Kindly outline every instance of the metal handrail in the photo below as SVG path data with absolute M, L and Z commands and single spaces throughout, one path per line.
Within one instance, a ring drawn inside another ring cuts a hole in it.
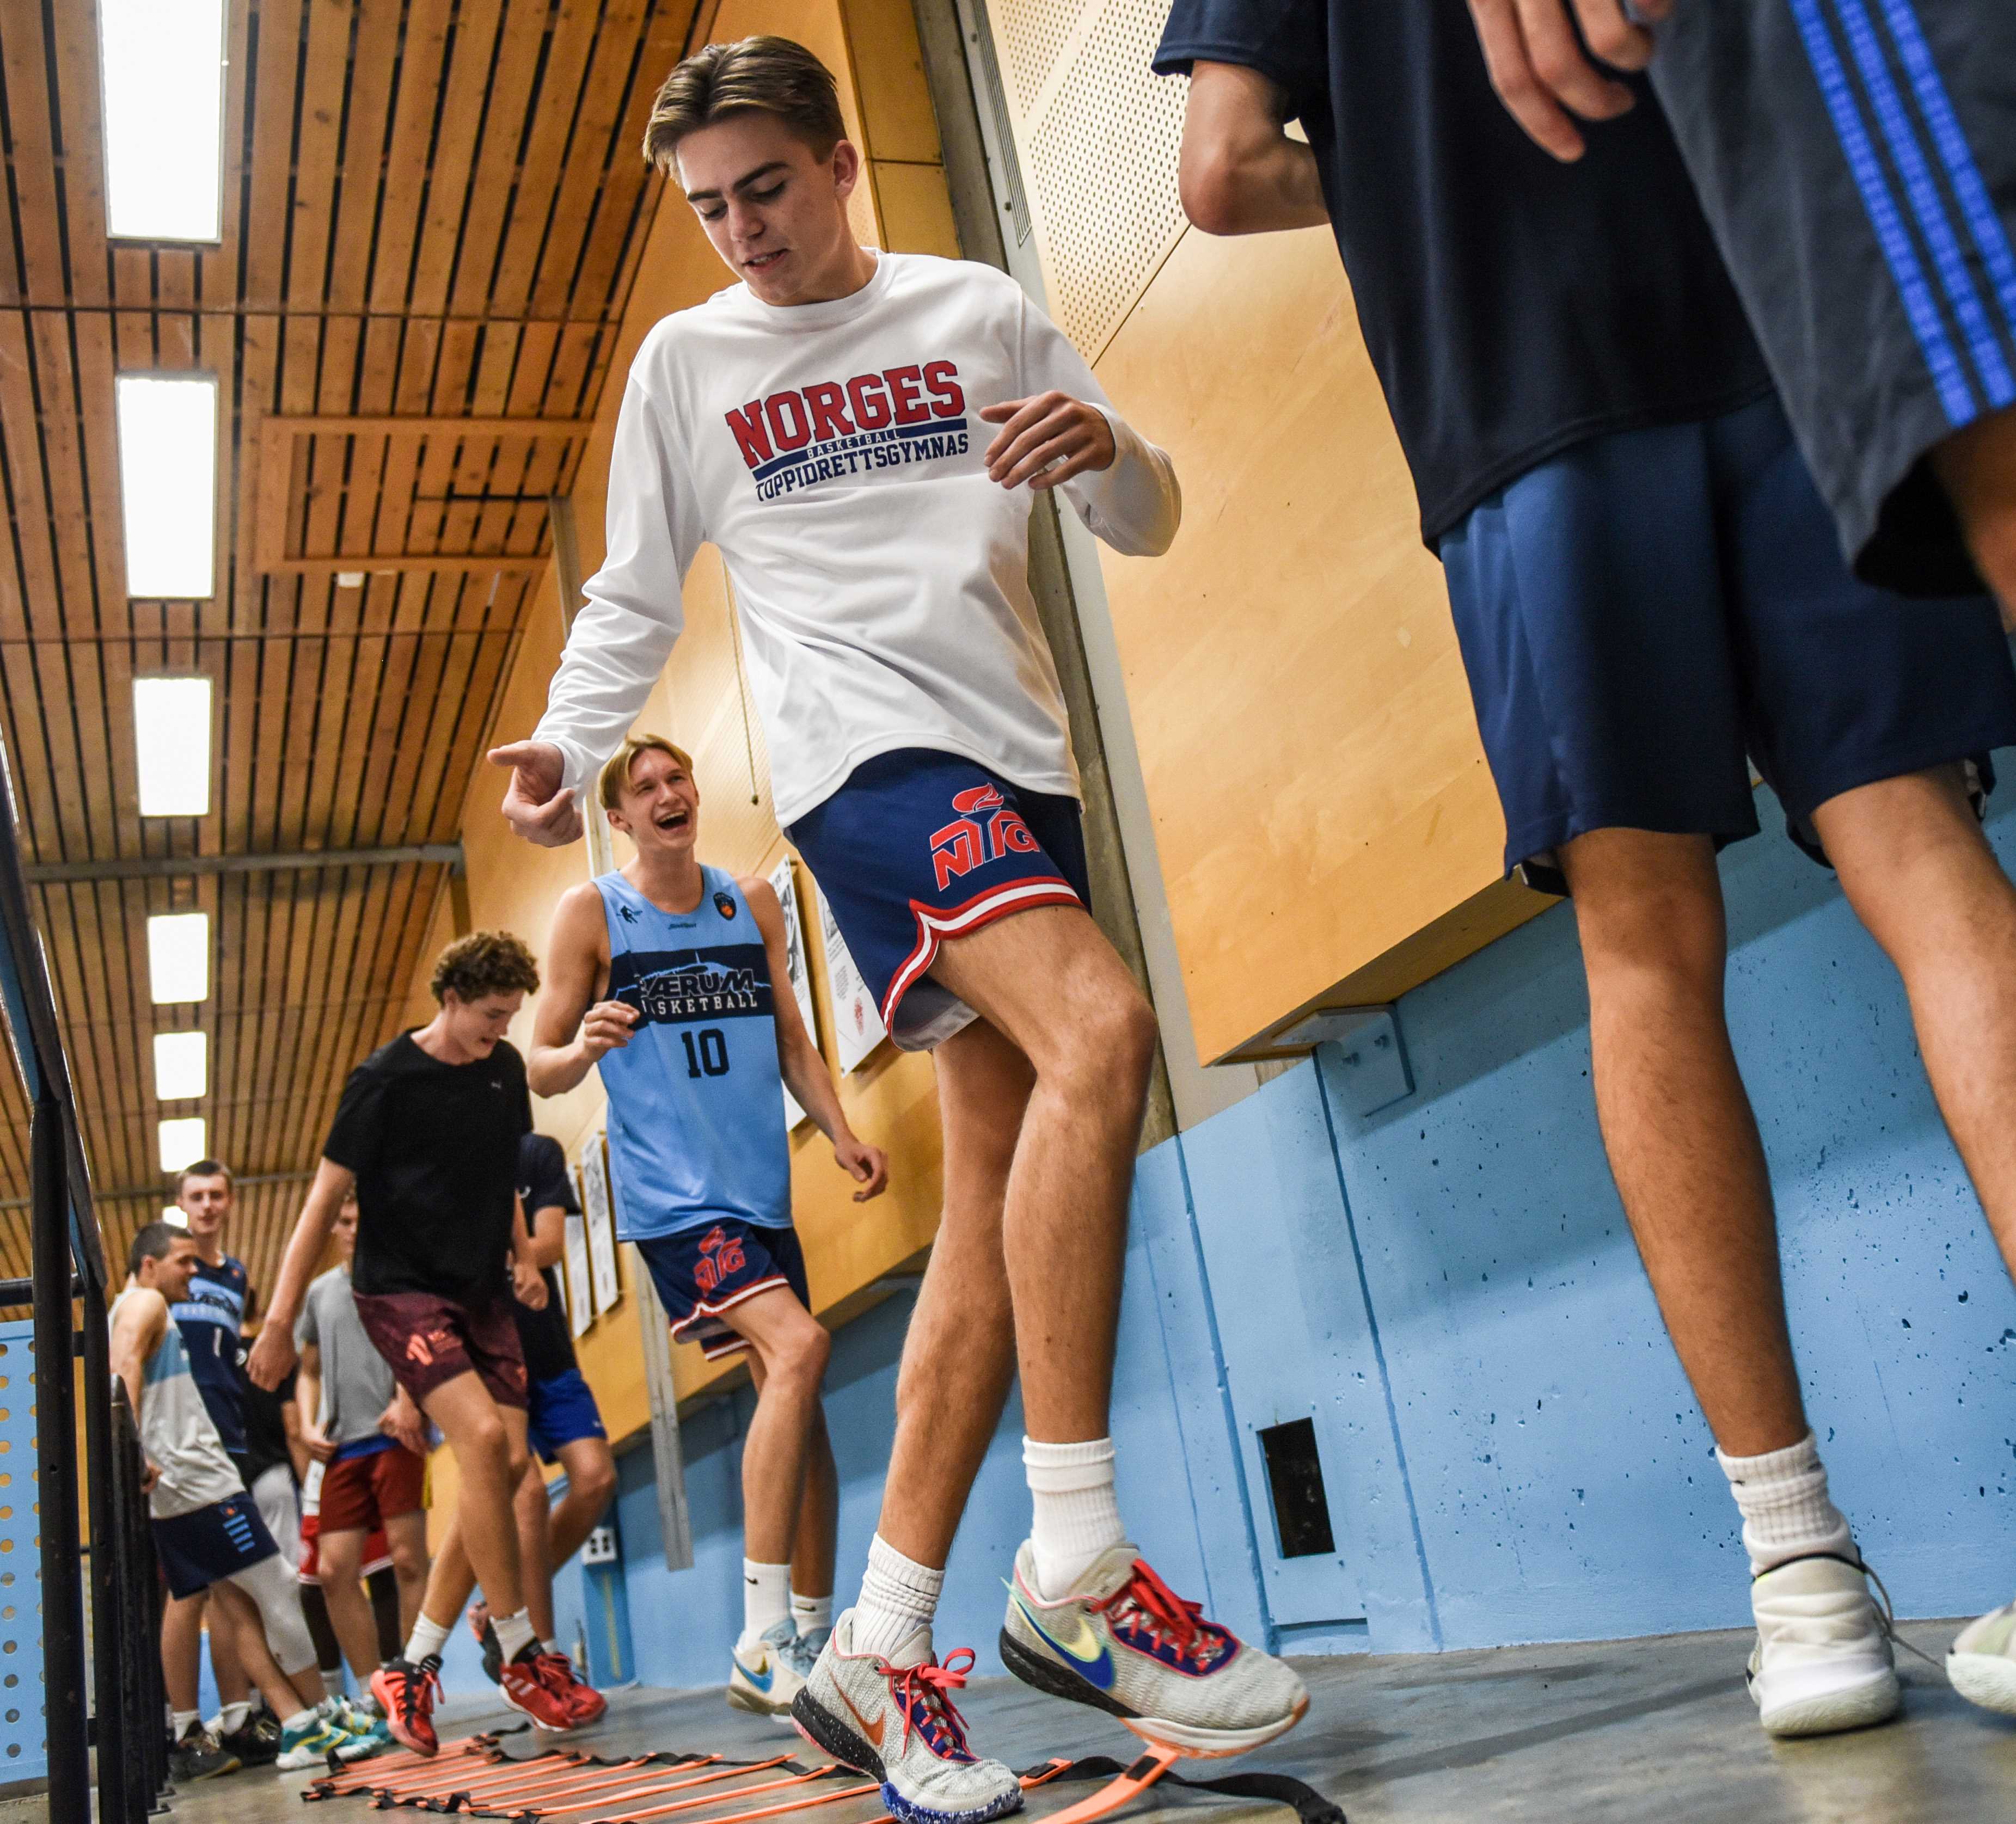
M 131 1493 L 142 1472 L 130 1421 L 115 1436 L 107 1325 L 107 1271 L 70 1071 L 45 955 L 23 871 L 11 768 L 0 744 L 0 1022 L 33 1110 L 30 1139 L 31 1283 L 37 1378 L 37 1440 L 49 1814 L 52 1824 L 91 1824 L 92 1742 L 95 1723 L 99 1819 L 107 1824 L 142 1824 L 165 1769 L 159 1699 L 129 1668 L 157 1655 L 156 1631 L 147 1628 L 135 1570 L 151 1563 L 142 1509 L 136 1525 Z M 92 1541 L 113 1548 L 89 1552 L 94 1704 L 88 1704 L 81 1510 L 88 1497 Z M 80 1340 L 86 1449 L 83 1466 L 75 1460 L 77 1383 L 68 1366 Z M 81 1333 L 74 1330 L 73 1300 L 81 1301 Z

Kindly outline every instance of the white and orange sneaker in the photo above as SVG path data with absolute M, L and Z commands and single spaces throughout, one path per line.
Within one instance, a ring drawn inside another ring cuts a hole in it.
M 1006 1765 L 974 1755 L 951 1695 L 964 1685 L 974 1656 L 962 1649 L 941 1666 L 934 1658 L 909 1668 L 895 1668 L 877 1656 L 852 1653 L 853 1610 L 842 1613 L 792 1707 L 792 1720 L 805 1737 L 826 1754 L 880 1781 L 882 1804 L 901 1824 L 982 1824 L 1020 1810 L 1023 1801 L 1019 1781 Z
M 1190 1756 L 1211 1757 L 1241 1754 L 1283 1733 L 1301 1719 L 1309 1701 L 1303 1681 L 1283 1662 L 1244 1643 L 1171 1591 L 1129 1545 L 1113 1547 L 1094 1561 L 1071 1596 L 1049 1602 L 1037 1593 L 1031 1549 L 1026 1542 L 1018 1552 L 999 1648 L 1004 1664 L 1019 1679 L 1050 1694 L 1106 1711 L 1144 1739 Z

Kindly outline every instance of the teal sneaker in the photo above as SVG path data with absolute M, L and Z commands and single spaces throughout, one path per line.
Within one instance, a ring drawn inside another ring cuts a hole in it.
M 347 1762 L 364 1759 L 376 1750 L 369 1741 L 358 1739 L 317 1711 L 311 1713 L 309 1723 L 300 1728 L 283 1729 L 280 1753 L 275 1764 L 280 1771 L 290 1772 L 326 1766 L 332 1753 L 339 1761 Z
M 344 1695 L 337 1694 L 325 1700 L 322 1712 L 332 1724 L 356 1739 L 370 1743 L 369 1753 L 376 1754 L 396 1745 L 383 1719 L 373 1710 L 365 1709 Z

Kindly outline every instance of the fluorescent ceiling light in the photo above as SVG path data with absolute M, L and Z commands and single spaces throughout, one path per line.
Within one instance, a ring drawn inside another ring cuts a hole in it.
M 207 1034 L 201 1030 L 157 1033 L 153 1041 L 157 1099 L 163 1102 L 199 1097 L 207 1094 Z
M 128 592 L 129 597 L 198 599 L 211 598 L 214 590 L 215 498 L 218 386 L 208 375 L 122 374 L 117 378 L 116 391 Z
M 157 1005 L 201 1002 L 207 996 L 210 944 L 208 915 L 199 912 L 153 916 L 147 920 L 147 941 L 152 1001 Z
M 107 228 L 112 237 L 214 243 L 221 237 L 225 0 L 99 0 Z
M 178 1206 L 171 1205 L 163 1210 L 160 1219 L 171 1226 L 178 1229 L 186 1229 L 187 1224 L 186 1216 Z
M 160 1165 L 164 1173 L 178 1171 L 204 1157 L 207 1152 L 207 1121 L 200 1116 L 161 1120 L 158 1126 Z
M 136 677 L 133 687 L 140 815 L 145 817 L 203 816 L 210 809 L 212 685 L 208 677 Z

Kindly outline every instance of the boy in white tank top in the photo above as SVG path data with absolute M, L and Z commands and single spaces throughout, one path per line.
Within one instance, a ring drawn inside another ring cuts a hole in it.
M 368 1757 L 387 1743 L 368 1730 L 355 1734 L 340 1721 L 340 1703 L 329 1704 L 291 1572 L 229 1459 L 203 1402 L 170 1307 L 185 1299 L 190 1279 L 201 1263 L 196 1242 L 185 1232 L 158 1221 L 142 1229 L 130 1247 L 128 1283 L 110 1309 L 110 1367 L 123 1382 L 141 1434 L 155 1545 L 171 1595 L 183 1599 L 204 1590 L 238 1621 L 237 1639 L 249 1675 L 283 1722 L 282 1770 L 322 1765 L 331 1752 L 345 1761 Z M 199 1729 L 197 1691 L 186 1666 L 164 1654 L 178 1745 Z

